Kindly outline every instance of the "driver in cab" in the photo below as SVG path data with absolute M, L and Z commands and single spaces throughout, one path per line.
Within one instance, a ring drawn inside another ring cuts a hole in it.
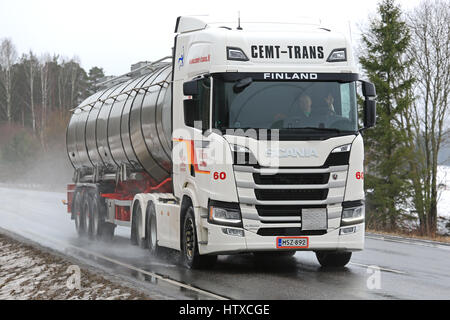
M 326 110 L 325 114 L 314 114 L 313 111 L 319 111 L 317 110 L 313 110 L 312 105 L 312 100 L 308 94 L 302 94 L 299 98 L 297 103 L 297 107 L 292 116 L 288 117 L 283 114 L 276 114 L 272 128 L 290 128 L 313 127 L 318 127 L 320 120 L 324 121 L 324 116 L 334 114 L 334 108 L 333 104 L 334 100 L 330 93 L 327 98 L 324 99 L 326 103 L 328 108 Z

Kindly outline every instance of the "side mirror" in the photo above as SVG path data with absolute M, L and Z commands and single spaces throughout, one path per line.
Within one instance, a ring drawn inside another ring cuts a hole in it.
M 185 82 L 183 85 L 183 92 L 185 96 L 194 96 L 199 94 L 198 81 L 199 80 L 193 80 L 191 81 Z
M 363 81 L 362 82 L 362 88 L 363 94 L 366 98 L 369 97 L 376 97 L 376 90 L 374 84 L 369 82 Z
M 363 116 L 364 126 L 361 131 L 375 126 L 376 122 L 376 89 L 373 83 L 366 81 L 361 81 L 362 85 L 362 91 L 365 98 L 364 107 L 364 112 Z
M 364 129 L 370 128 L 375 126 L 376 122 L 376 102 L 377 101 L 366 98 L 364 105 Z

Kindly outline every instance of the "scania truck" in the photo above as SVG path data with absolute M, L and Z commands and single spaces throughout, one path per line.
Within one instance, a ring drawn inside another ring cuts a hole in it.
M 211 267 L 220 255 L 244 253 L 274 257 L 290 256 L 299 251 L 314 251 L 321 266 L 342 267 L 350 261 L 351 253 L 364 248 L 364 152 L 362 131 L 375 125 L 376 92 L 372 83 L 360 80 L 349 42 L 343 34 L 313 24 L 289 23 L 215 22 L 206 17 L 182 16 L 177 19 L 172 55 L 152 63 L 148 63 L 130 73 L 103 84 L 103 88 L 74 109 L 67 131 L 67 152 L 74 169 L 73 183 L 68 185 L 68 210 L 79 234 L 93 239 L 112 239 L 116 226 L 130 226 L 131 243 L 148 249 L 155 256 L 162 247 L 178 250 L 187 268 Z M 364 102 L 358 113 L 357 91 L 362 93 Z

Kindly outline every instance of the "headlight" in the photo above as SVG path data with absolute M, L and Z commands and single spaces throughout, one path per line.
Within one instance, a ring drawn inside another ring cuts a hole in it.
M 364 205 L 361 206 L 349 208 L 344 208 L 342 214 L 342 219 L 341 226 L 357 224 L 364 222 L 365 213 L 365 209 Z
M 232 47 L 227 47 L 227 58 L 228 60 L 241 61 L 249 61 L 248 57 L 245 54 L 242 50 L 243 49 Z
M 346 144 L 348 145 L 344 145 L 336 148 L 332 151 L 332 153 L 349 152 L 351 149 L 351 144 Z
M 347 55 L 346 48 L 341 48 L 339 49 L 334 49 L 329 56 L 327 60 L 327 62 L 342 62 L 347 61 Z
M 247 148 L 243 146 L 234 144 L 231 144 L 230 146 L 232 150 L 232 151 L 242 153 L 247 153 L 251 151 Z
M 239 165 L 251 165 L 256 164 L 258 163 L 252 152 L 247 148 L 243 146 L 239 145 L 231 144 L 230 146 L 233 153 L 233 163 Z
M 242 227 L 242 219 L 239 204 L 222 202 L 210 200 L 209 209 L 208 222 L 215 224 L 218 224 L 227 226 L 231 226 Z

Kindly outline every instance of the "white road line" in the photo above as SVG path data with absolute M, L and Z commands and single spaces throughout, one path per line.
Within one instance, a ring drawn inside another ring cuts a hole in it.
M 349 263 L 349 264 L 362 267 L 368 268 L 376 266 L 377 267 L 382 271 L 394 273 L 401 274 L 407 274 L 406 272 L 392 269 L 382 267 L 375 265 L 368 265 L 352 262 Z
M 215 294 L 183 283 L 157 274 L 152 272 L 147 271 L 133 266 L 129 264 L 113 259 L 89 250 L 65 243 L 56 239 L 29 232 L 29 234 L 39 237 L 43 239 L 57 243 L 66 247 L 70 247 L 74 249 L 96 257 L 113 263 L 132 270 L 142 273 L 173 285 L 187 289 L 219 300 L 230 300 L 228 298 L 221 296 Z

